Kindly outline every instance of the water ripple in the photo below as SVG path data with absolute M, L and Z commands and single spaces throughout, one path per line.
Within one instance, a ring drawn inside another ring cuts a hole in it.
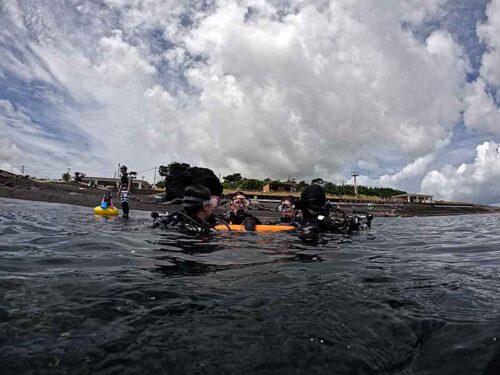
M 355 236 L 324 235 L 315 243 L 304 243 L 290 233 L 262 234 L 226 233 L 204 238 L 193 238 L 178 232 L 153 229 L 147 213 L 134 212 L 131 219 L 93 217 L 91 209 L 63 205 L 0 199 L 0 343 L 0 364 L 3 373 L 84 373 L 255 374 L 309 373 L 366 374 L 497 374 L 500 367 L 500 215 L 489 215 L 417 218 L 377 218 L 371 231 Z

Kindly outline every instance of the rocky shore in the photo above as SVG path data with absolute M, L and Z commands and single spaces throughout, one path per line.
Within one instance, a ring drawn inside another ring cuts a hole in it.
M 0 170 L 0 197 L 27 200 L 70 204 L 88 207 L 94 207 L 100 204 L 104 190 L 97 188 L 90 188 L 84 184 L 35 180 Z M 358 211 L 363 212 L 370 212 L 375 216 L 386 216 L 390 217 L 475 214 L 500 212 L 500 207 L 495 207 L 465 203 L 443 202 L 438 202 L 433 204 L 411 204 L 407 203 L 389 204 L 339 203 L 338 207 L 350 213 Z M 132 210 L 153 211 L 172 211 L 177 209 L 181 206 L 160 203 L 150 191 L 137 191 L 131 196 L 130 205 Z M 259 202 L 253 205 L 253 210 L 259 211 L 258 216 L 263 220 L 273 220 L 280 215 L 275 211 L 276 202 Z M 227 208 L 221 207 L 217 213 L 226 212 Z M 119 199 L 115 199 L 115 206 L 120 207 Z

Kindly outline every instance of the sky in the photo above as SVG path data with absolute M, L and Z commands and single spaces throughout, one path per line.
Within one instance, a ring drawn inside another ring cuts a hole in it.
M 0 5 L 0 169 L 29 174 L 41 177 L 58 177 L 69 168 L 91 175 L 113 176 L 119 162 L 152 181 L 155 167 L 177 161 L 210 168 L 218 175 L 240 172 L 246 177 L 308 180 L 318 177 L 337 183 L 351 181 L 351 172 L 357 171 L 361 184 L 399 188 L 410 192 L 432 194 L 438 199 L 500 204 L 500 0 L 166 0 L 1 0 Z

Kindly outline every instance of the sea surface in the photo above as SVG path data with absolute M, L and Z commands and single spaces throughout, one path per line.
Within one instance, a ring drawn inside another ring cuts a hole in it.
M 399 218 L 375 218 L 372 229 L 353 236 L 325 235 L 316 243 L 304 243 L 294 234 L 223 233 L 207 238 L 193 238 L 177 232 L 154 229 L 148 212 L 131 211 L 131 219 L 95 217 L 89 208 L 58 204 L 0 199 L 0 374 L 409 374 L 500 374 L 500 215 Z

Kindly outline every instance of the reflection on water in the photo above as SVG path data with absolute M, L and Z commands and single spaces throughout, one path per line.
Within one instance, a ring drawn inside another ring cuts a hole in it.
M 377 218 L 372 230 L 353 237 L 326 235 L 315 244 L 304 243 L 291 233 L 252 234 L 244 233 L 225 233 L 205 238 L 191 238 L 181 233 L 152 229 L 148 213 L 134 212 L 132 219 L 94 217 L 90 209 L 72 206 L 1 199 L 0 204 L 0 367 L 3 373 L 110 373 L 227 374 L 239 373 L 438 374 L 500 374 L 500 217 L 495 215 L 419 218 Z

